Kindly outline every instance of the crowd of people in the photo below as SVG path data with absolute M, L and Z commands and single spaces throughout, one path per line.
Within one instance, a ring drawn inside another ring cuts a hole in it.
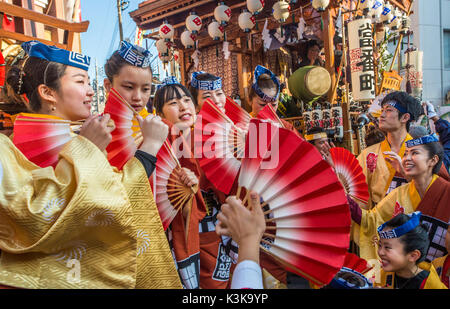
M 15 143 L 14 126 L 0 135 L 0 282 L 3 288 L 183 288 L 187 289 L 288 288 L 288 273 L 281 263 L 260 249 L 260 242 L 267 225 L 260 198 L 256 192 L 250 192 L 247 207 L 238 196 L 225 194 L 216 188 L 194 156 L 179 158 L 180 169 L 175 172 L 184 186 L 193 190 L 192 198 L 185 202 L 167 228 L 163 228 L 149 180 L 156 169 L 157 154 L 167 139 L 172 142 L 182 136 L 184 140 L 193 139 L 192 129 L 205 101 L 209 98 L 224 114 L 227 97 L 220 77 L 206 72 L 193 72 L 187 88 L 173 77 L 165 80 L 155 93 L 151 111 L 147 109 L 152 87 L 152 76 L 148 51 L 124 41 L 105 64 L 105 89 L 110 93 L 114 88 L 135 112 L 143 139 L 132 158 L 121 168 L 111 166 L 107 156 L 113 132 L 118 129 L 107 114 L 91 115 L 91 105 L 94 93 L 88 77 L 89 57 L 32 41 L 22 45 L 28 56 L 23 62 L 8 71 L 6 81 L 15 98 L 19 97 L 29 111 L 21 116 L 48 118 L 74 122 L 84 120 L 78 133 L 71 132 L 71 139 L 61 148 L 56 166 L 38 166 L 23 154 Z M 427 107 L 439 134 L 411 135 L 408 129 L 421 113 L 422 105 L 405 92 L 394 92 L 384 97 L 379 123 L 382 139 L 362 151 L 357 158 L 365 174 L 370 196 L 367 205 L 347 196 L 352 221 L 351 238 L 357 255 L 381 269 L 371 286 L 389 288 L 448 288 L 450 272 L 449 195 L 449 124 L 435 115 L 432 105 Z M 255 118 L 268 103 L 277 110 L 281 86 L 277 77 L 267 68 L 257 65 L 249 95 L 250 116 Z M 291 124 L 281 119 L 281 125 L 314 145 L 325 161 L 334 167 L 329 151 L 334 145 L 321 128 L 314 128 L 303 137 Z M 71 276 L 73 263 L 79 263 L 83 274 Z M 318 52 L 318 46 L 311 45 L 311 53 Z

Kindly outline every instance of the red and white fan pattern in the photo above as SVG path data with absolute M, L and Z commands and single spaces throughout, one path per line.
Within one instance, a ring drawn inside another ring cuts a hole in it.
M 44 168 L 50 166 L 56 167 L 58 162 L 59 154 L 63 147 L 67 143 L 72 139 L 71 122 L 47 115 L 40 115 L 23 113 L 17 116 L 14 123 L 13 134 L 13 142 L 18 149 L 32 162 L 37 165 Z
M 334 147 L 330 149 L 330 153 L 332 157 L 335 168 L 336 173 L 344 188 L 347 194 L 354 198 L 367 204 L 369 197 L 368 187 L 365 176 L 363 172 L 362 168 L 356 158 L 351 152 L 344 148 L 338 147 Z
M 252 119 L 247 137 L 245 157 L 243 158 L 239 177 L 238 197 L 243 187 L 248 191 L 256 191 L 263 201 L 266 217 L 267 229 L 262 242 L 261 247 L 278 260 L 289 270 L 304 277 L 318 285 L 328 284 L 342 267 L 349 244 L 349 237 L 351 220 L 345 194 L 334 172 L 312 145 L 298 137 L 294 132 L 273 125 L 269 122 Z M 258 142 L 250 141 L 257 136 Z M 257 146 L 257 150 L 249 148 Z

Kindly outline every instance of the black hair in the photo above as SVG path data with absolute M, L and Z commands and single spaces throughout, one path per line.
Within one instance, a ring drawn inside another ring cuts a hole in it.
M 394 101 L 398 103 L 402 107 L 407 111 L 405 112 L 410 114 L 410 118 L 406 124 L 406 128 L 409 132 L 410 123 L 417 120 L 419 116 L 423 114 L 423 110 L 421 105 L 419 101 L 407 93 L 402 91 L 397 91 L 390 93 L 384 97 L 380 105 L 382 108 L 384 104 L 390 101 Z M 399 120 L 403 115 L 404 113 L 399 112 Z
M 201 73 L 196 76 L 196 79 L 200 81 L 213 81 L 217 79 L 217 76 L 214 75 L 209 73 Z M 189 91 L 194 99 L 194 102 L 197 107 L 199 103 L 197 99 L 198 97 L 198 89 L 194 87 L 189 83 L 188 87 Z
M 309 40 L 306 44 L 306 45 L 301 56 L 303 57 L 303 61 L 305 59 L 307 59 L 307 57 L 309 49 L 315 46 L 318 46 L 320 50 L 321 47 L 319 43 L 315 40 Z
M 60 79 L 65 73 L 67 65 L 42 59 L 34 57 L 28 57 L 23 64 L 11 67 L 8 72 L 6 77 L 6 81 L 16 95 L 20 95 L 25 94 L 29 101 L 29 106 L 32 112 L 38 112 L 42 107 L 42 102 L 38 90 L 39 85 L 44 84 L 54 90 L 59 91 L 60 87 Z M 12 101 L 17 101 L 17 99 L 13 97 Z
M 184 96 L 190 97 L 195 105 L 197 106 L 194 99 L 192 95 L 186 87 L 180 84 L 170 84 L 161 87 L 157 90 L 153 99 L 153 106 L 157 114 L 162 114 L 162 110 L 165 103 L 171 100 L 176 99 L 180 99 Z
M 421 223 L 410 231 L 399 237 L 399 239 L 404 245 L 404 250 L 405 254 L 409 253 L 415 250 L 419 250 L 421 254 L 420 258 L 416 261 L 416 265 L 417 264 L 425 260 L 428 250 L 430 242 L 429 237 L 427 230 L 427 224 Z M 404 224 L 412 218 L 405 214 L 399 214 L 387 222 L 385 227 L 394 229 Z
M 370 125 L 372 126 L 368 126 L 365 137 L 364 136 L 366 147 L 382 142 L 385 138 L 385 136 L 384 132 L 377 127 Z
M 106 62 L 106 63 L 104 67 L 105 74 L 111 83 L 113 82 L 113 78 L 119 73 L 122 68 L 127 65 L 134 66 L 125 60 L 120 55 L 118 51 L 115 51 L 112 55 Z M 147 68 L 153 76 L 153 73 L 150 66 L 148 67 Z

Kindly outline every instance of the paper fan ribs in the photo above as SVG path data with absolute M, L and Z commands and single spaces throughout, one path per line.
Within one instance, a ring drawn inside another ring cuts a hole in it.
M 355 157 L 351 152 L 344 148 L 338 147 L 334 147 L 329 150 L 335 166 L 335 171 L 345 190 L 347 194 L 367 204 L 369 197 L 368 187 L 365 176 L 361 167 L 358 161 Z
M 351 220 L 345 193 L 336 175 L 313 146 L 289 130 L 277 127 L 269 122 L 252 118 L 247 137 L 245 155 L 241 162 L 238 186 L 238 197 L 243 187 L 247 192 L 254 191 L 260 195 L 265 212 L 267 228 L 261 243 L 262 248 L 282 263 L 288 270 L 298 274 L 321 286 L 330 282 L 334 276 L 342 267 L 349 244 L 349 236 Z
M 181 182 L 178 172 L 181 168 L 180 164 L 173 151 L 170 143 L 167 139 L 157 154 L 157 161 L 155 169 L 153 173 L 150 177 L 150 184 L 154 194 L 155 200 L 162 222 L 164 229 L 166 230 L 181 208 L 194 197 L 194 189 L 186 186 Z
M 121 169 L 129 159 L 133 157 L 139 144 L 140 137 L 134 128 L 136 125 L 135 116 L 137 113 L 120 95 L 113 87 L 109 93 L 107 101 L 105 105 L 104 114 L 109 114 L 114 122 L 116 127 L 114 131 L 111 131 L 112 139 L 106 149 L 109 163 L 119 169 Z
M 240 165 L 240 159 L 243 155 L 245 148 L 245 132 L 236 126 L 232 120 L 225 114 L 208 98 L 204 103 L 196 121 L 194 135 L 195 151 L 195 155 L 199 160 L 200 165 L 209 181 L 219 190 L 227 194 L 229 193 L 238 174 Z
M 13 142 L 18 149 L 32 162 L 41 167 L 46 167 L 50 166 L 57 167 L 59 153 L 66 143 L 70 141 L 72 137 L 71 132 L 71 122 L 54 116 L 22 113 L 17 116 L 13 128 Z

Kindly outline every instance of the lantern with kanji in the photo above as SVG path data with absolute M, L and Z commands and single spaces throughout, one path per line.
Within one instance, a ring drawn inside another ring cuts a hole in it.
M 328 6 L 330 1 L 328 0 L 312 0 L 312 4 L 313 8 L 320 12 L 326 11 L 325 10 Z
M 193 34 L 197 34 L 201 28 L 202 26 L 202 21 L 200 17 L 193 12 L 192 11 L 186 19 L 186 28 Z
M 245 8 L 242 13 L 239 15 L 238 22 L 240 28 L 246 33 L 251 31 L 255 25 L 256 24 L 256 20 L 254 16 L 248 11 Z
M 282 0 L 277 2 L 273 5 L 272 12 L 274 17 L 278 22 L 282 23 L 286 21 L 290 14 L 290 6 L 287 2 Z
M 224 2 L 220 2 L 218 6 L 215 8 L 214 13 L 214 17 L 220 25 L 225 26 L 229 21 L 231 17 L 232 13 L 231 8 L 224 4 Z
M 159 52 L 159 59 L 165 64 L 172 60 L 173 54 L 169 49 L 168 49 L 166 54 L 160 54 Z
M 211 23 L 208 26 L 208 33 L 211 38 L 213 38 L 213 40 L 219 40 L 223 38 L 224 36 L 224 28 L 217 21 L 213 19 Z
M 190 31 L 186 29 L 183 33 L 182 31 L 180 38 L 181 42 L 185 48 L 189 48 L 188 49 L 193 47 L 195 43 L 195 37 Z
M 172 40 L 175 32 L 174 29 L 174 27 L 166 21 L 164 21 L 159 28 L 159 34 L 160 38 L 165 40 L 167 41 Z
M 246 2 L 248 11 L 252 13 L 253 14 L 258 14 L 264 7 L 265 1 L 263 0 L 247 0 Z

